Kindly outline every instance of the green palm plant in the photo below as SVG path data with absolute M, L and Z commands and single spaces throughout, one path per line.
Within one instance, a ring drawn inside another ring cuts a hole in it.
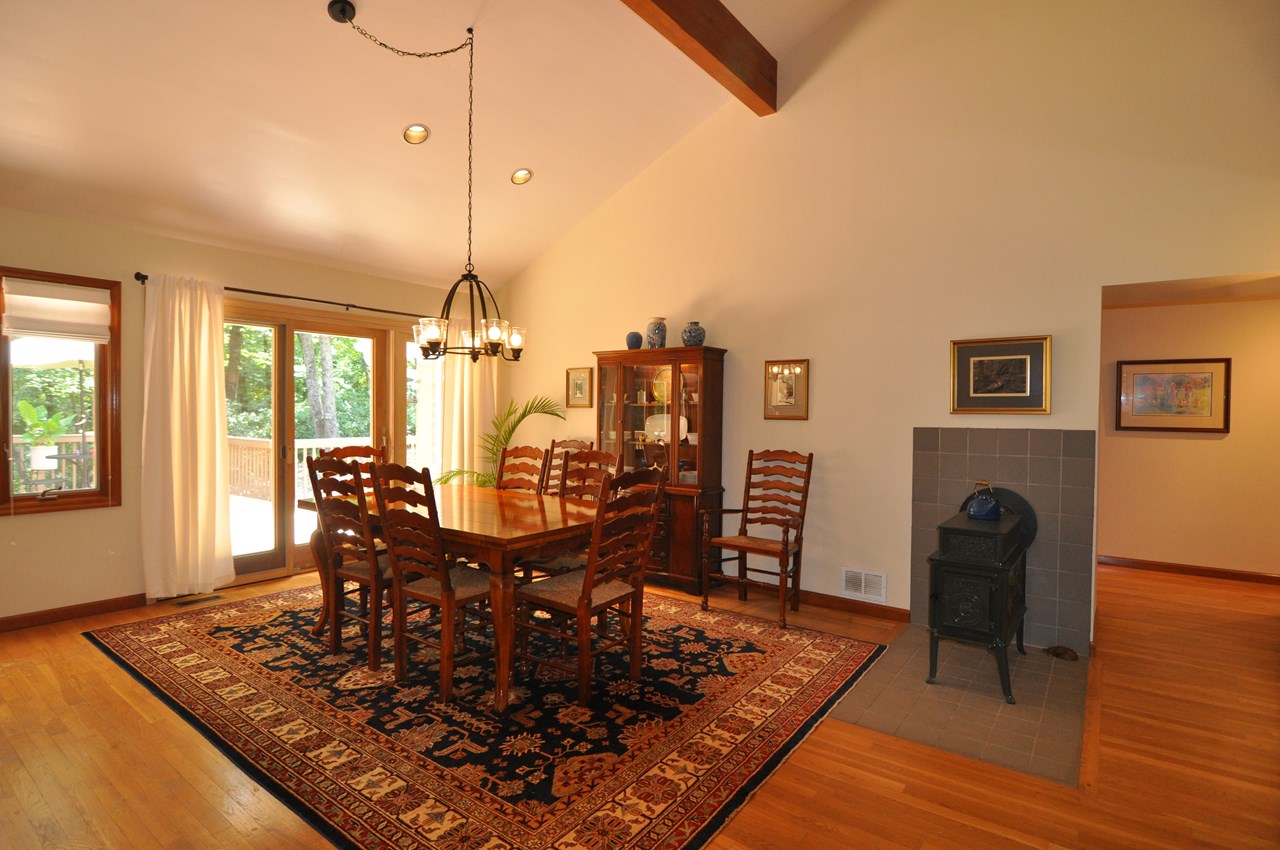
M 564 408 L 552 399 L 542 396 L 535 396 L 519 407 L 514 400 L 510 401 L 506 411 L 495 415 L 491 422 L 492 431 L 482 436 L 483 454 L 488 469 L 484 471 L 457 469 L 447 471 L 436 479 L 437 484 L 447 484 L 459 479 L 469 479 L 471 483 L 485 487 L 495 487 L 498 468 L 503 449 L 508 446 L 520 424 L 531 416 L 540 414 L 556 416 L 565 420 Z

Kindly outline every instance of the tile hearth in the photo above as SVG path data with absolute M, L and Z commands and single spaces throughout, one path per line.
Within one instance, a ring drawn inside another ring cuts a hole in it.
M 929 635 L 926 627 L 912 624 L 890 643 L 887 651 L 828 716 L 922 744 L 1074 786 L 1077 782 L 1083 731 L 1088 669 L 1087 656 L 1073 662 L 1057 659 L 1030 645 L 1024 657 L 1011 647 L 1008 652 L 1015 705 L 1003 700 L 994 658 L 986 647 L 947 640 L 940 641 L 937 683 L 928 685 Z

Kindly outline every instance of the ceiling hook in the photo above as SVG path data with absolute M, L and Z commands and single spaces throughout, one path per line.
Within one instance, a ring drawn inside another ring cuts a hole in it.
M 354 18 L 356 12 L 354 3 L 349 0 L 331 0 L 328 4 L 328 14 L 335 22 L 342 23 L 350 23 Z

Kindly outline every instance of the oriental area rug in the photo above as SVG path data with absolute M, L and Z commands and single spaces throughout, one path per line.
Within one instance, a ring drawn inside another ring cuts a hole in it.
M 345 633 L 347 653 L 330 656 L 324 639 L 309 634 L 320 607 L 319 588 L 302 588 L 87 632 L 87 637 L 340 848 L 446 848 L 450 850 L 693 849 L 704 845 L 883 651 L 884 647 L 725 612 L 702 612 L 696 604 L 649 594 L 645 602 L 645 667 L 639 683 L 628 680 L 624 653 L 599 657 L 592 706 L 577 706 L 576 681 L 536 669 L 520 672 L 507 712 L 492 710 L 492 663 L 462 666 L 455 676 L 455 699 L 445 706 L 436 701 L 435 665 L 424 655 L 410 656 L 410 678 L 395 684 L 389 653 L 377 674 L 360 664 L 362 638 L 355 630 Z

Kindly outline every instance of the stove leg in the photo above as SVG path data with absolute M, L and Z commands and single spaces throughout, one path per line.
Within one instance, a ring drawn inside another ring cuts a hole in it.
M 997 644 L 992 647 L 995 653 L 1001 685 L 1007 704 L 1015 704 L 1015 700 L 1011 691 L 1011 684 L 1007 652 L 1007 644 Z
M 936 676 L 938 653 L 938 636 L 936 631 L 931 629 L 930 632 L 930 652 L 929 675 L 925 682 L 932 684 L 935 682 Z

